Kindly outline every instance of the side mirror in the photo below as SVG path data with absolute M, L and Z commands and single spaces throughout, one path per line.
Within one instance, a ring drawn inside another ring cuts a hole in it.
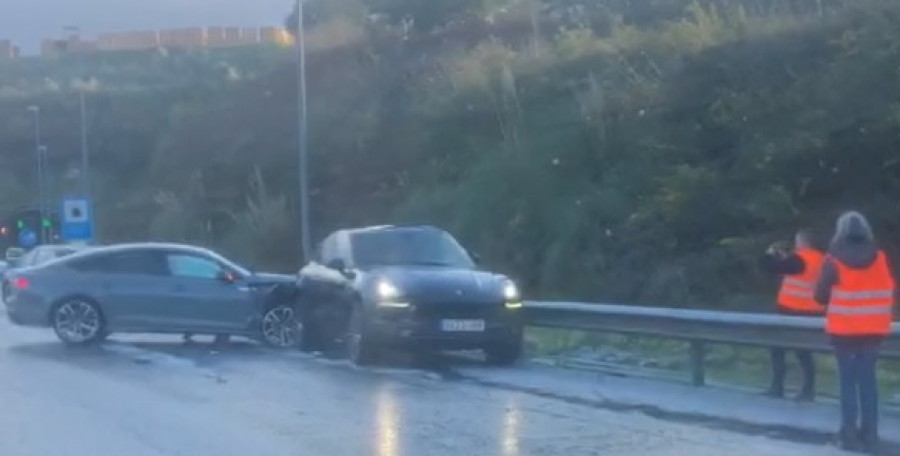
M 237 276 L 233 273 L 226 271 L 220 271 L 217 275 L 217 279 L 225 283 L 231 284 L 237 282 Z

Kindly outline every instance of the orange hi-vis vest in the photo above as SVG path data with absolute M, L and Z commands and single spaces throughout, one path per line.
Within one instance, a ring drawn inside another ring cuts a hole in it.
M 814 290 L 824 259 L 823 254 L 814 249 L 804 248 L 796 250 L 796 254 L 802 259 L 805 265 L 803 272 L 787 276 L 783 279 L 777 299 L 778 305 L 783 309 L 795 312 L 821 314 L 825 312 L 825 308 L 814 300 Z
M 837 269 L 838 277 L 837 283 L 831 288 L 831 297 L 827 310 L 826 329 L 829 334 L 837 336 L 863 336 L 870 335 L 881 336 L 890 334 L 893 317 L 893 308 L 895 288 L 895 282 L 883 252 L 879 251 L 874 263 L 865 269 L 852 269 L 835 258 L 831 258 Z

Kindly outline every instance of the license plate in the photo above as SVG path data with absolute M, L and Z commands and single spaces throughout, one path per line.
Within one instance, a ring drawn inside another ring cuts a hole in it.
M 485 329 L 485 324 L 484 320 L 458 320 L 446 319 L 441 321 L 441 330 L 449 332 L 483 332 Z

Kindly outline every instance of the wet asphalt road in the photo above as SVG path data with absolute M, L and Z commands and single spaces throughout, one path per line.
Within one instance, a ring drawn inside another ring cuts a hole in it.
M 249 343 L 234 343 L 216 353 L 206 344 L 185 345 L 176 337 L 118 337 L 105 346 L 88 349 L 68 349 L 57 343 L 50 332 L 12 327 L 3 317 L 0 328 L 0 456 L 152 456 L 209 455 L 226 456 L 373 455 L 377 456 L 484 455 L 678 455 L 842 455 L 832 447 L 800 444 L 656 419 L 639 413 L 611 411 L 498 388 L 480 386 L 452 375 L 452 366 L 434 370 L 405 367 L 402 360 L 393 362 L 400 367 L 357 369 L 342 361 L 271 351 Z

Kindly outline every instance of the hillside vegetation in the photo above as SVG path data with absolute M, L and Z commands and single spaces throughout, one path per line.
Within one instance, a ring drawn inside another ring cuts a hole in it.
M 316 240 L 337 227 L 389 222 L 434 223 L 450 229 L 495 267 L 515 275 L 534 296 L 661 305 L 751 309 L 768 307 L 776 282 L 758 272 L 755 259 L 770 242 L 788 238 L 799 225 L 816 226 L 828 235 L 836 215 L 847 207 L 861 210 L 870 217 L 884 246 L 900 266 L 900 27 L 900 3 L 891 0 L 819 1 L 759 0 L 457 0 L 437 10 L 418 0 L 318 0 L 310 3 L 308 49 L 313 228 Z M 23 61 L 0 65 L 0 210 L 28 202 L 35 186 L 33 125 L 27 105 L 40 104 L 55 194 L 71 191 L 79 158 L 78 86 L 88 89 L 90 148 L 101 235 L 105 241 L 152 239 L 183 240 L 215 246 L 258 266 L 289 270 L 298 266 L 296 69 L 291 49 L 254 47 L 227 51 L 171 51 Z

